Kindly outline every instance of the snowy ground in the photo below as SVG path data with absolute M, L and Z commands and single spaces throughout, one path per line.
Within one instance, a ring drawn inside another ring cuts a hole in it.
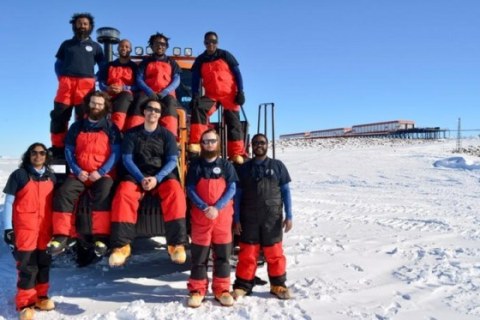
M 255 287 L 253 296 L 243 298 L 231 308 L 222 307 L 210 298 L 198 309 L 186 308 L 188 266 L 179 268 L 169 262 L 163 246 L 152 240 L 137 243 L 133 257 L 125 268 L 110 269 L 105 261 L 80 269 L 61 262 L 52 270 L 51 295 L 57 305 L 56 311 L 37 313 L 37 319 L 123 319 L 376 319 L 426 319 L 480 319 L 480 159 L 477 154 L 454 154 L 455 141 L 324 140 L 308 144 L 301 142 L 277 144 L 277 157 L 285 162 L 292 177 L 294 229 L 285 236 L 284 245 L 287 258 L 288 284 L 296 298 L 289 301 L 279 301 L 268 293 L 268 286 Z M 0 319 L 12 319 L 16 317 L 14 309 L 15 276 L 14 261 L 3 242 L 0 247 Z M 2 189 L 17 161 L 0 158 L 0 185 Z M 479 139 L 464 141 L 463 145 L 479 150 Z M 266 267 L 256 273 L 266 280 Z

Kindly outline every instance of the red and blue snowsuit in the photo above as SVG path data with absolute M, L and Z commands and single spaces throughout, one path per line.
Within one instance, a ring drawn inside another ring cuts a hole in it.
M 214 260 L 212 286 L 213 293 L 217 295 L 230 290 L 230 264 L 229 260 L 232 247 L 233 195 L 235 195 L 237 175 L 231 163 L 224 159 L 218 158 L 211 163 L 202 158 L 198 158 L 189 168 L 187 175 L 187 193 L 192 203 L 191 218 L 191 235 L 192 239 L 191 252 L 192 267 L 190 277 L 187 286 L 190 292 L 198 291 L 203 297 L 208 290 L 207 265 L 210 249 L 212 247 Z M 218 217 L 213 220 L 206 217 L 204 211 L 209 206 L 215 206 L 218 210 Z
M 73 174 L 68 176 L 62 186 L 57 189 L 54 199 L 53 232 L 55 236 L 65 236 L 72 237 L 76 236 L 74 213 L 76 204 L 81 194 L 87 190 L 91 199 L 92 228 L 91 232 L 94 237 L 106 238 L 110 233 L 110 219 L 111 203 L 113 196 L 114 171 L 115 165 L 120 158 L 120 133 L 117 127 L 109 120 L 104 118 L 96 122 L 92 122 L 88 119 L 79 120 L 72 125 L 68 132 L 66 140 L 66 160 Z M 97 171 L 102 177 L 94 182 L 89 181 L 83 182 L 76 178 L 82 171 L 90 172 Z
M 202 133 L 208 129 L 209 117 L 217 110 L 217 103 L 223 104 L 224 110 L 224 116 L 227 127 L 227 151 L 229 157 L 245 154 L 243 138 L 244 136 L 239 114 L 240 106 L 234 101 L 238 91 L 243 91 L 243 80 L 238 66 L 238 62 L 232 54 L 225 50 L 217 49 L 215 54 L 209 55 L 206 51 L 196 58 L 192 68 L 192 92 L 194 96 L 199 93 L 200 85 L 200 78 L 206 94 L 200 99 L 198 105 L 193 108 L 191 116 L 191 123 L 189 144 L 199 144 Z
M 144 122 L 143 119 L 140 123 L 132 122 L 132 118 L 134 110 L 131 107 L 134 101 L 137 92 L 136 77 L 138 70 L 137 64 L 130 60 L 123 65 L 118 58 L 100 70 L 99 75 L 99 85 L 101 90 L 108 92 L 108 87 L 112 85 L 118 85 L 123 87 L 123 91 L 117 94 L 112 95 L 113 110 L 111 116 L 112 122 L 123 132 L 130 128 Z
M 161 56 L 153 55 L 146 59 L 139 65 L 137 77 L 137 86 L 141 91 L 138 98 L 135 109 L 135 117 L 141 117 L 142 121 L 138 120 L 136 123 L 143 123 L 143 115 L 141 107 L 149 97 L 157 96 L 162 105 L 162 114 L 160 120 L 160 124 L 167 129 L 177 138 L 178 132 L 178 122 L 176 108 L 181 106 L 176 98 L 175 89 L 179 86 L 181 69 L 175 61 L 166 55 Z
M 17 290 L 15 301 L 17 310 L 32 306 L 39 300 L 48 296 L 51 256 L 46 253 L 46 247 L 52 235 L 52 203 L 55 180 L 54 174 L 48 170 L 36 171 L 33 167 L 16 169 L 10 176 L 4 189 L 7 197 L 14 196 L 13 203 L 10 208 L 5 208 L 5 212 L 11 212 L 15 241 L 15 256 L 18 273 Z
M 167 245 L 183 245 L 187 244 L 186 223 L 186 204 L 185 195 L 178 179 L 178 174 L 176 168 L 178 151 L 175 138 L 167 129 L 159 126 L 152 132 L 147 132 L 142 124 L 127 131 L 122 142 L 122 157 L 123 163 L 128 173 L 117 188 L 112 205 L 112 223 L 111 242 L 112 248 L 118 248 L 131 243 L 135 237 L 135 225 L 137 221 L 137 212 L 141 198 L 145 192 L 141 186 L 141 182 L 145 177 L 152 176 L 156 177 L 158 184 L 153 190 L 149 191 L 160 198 L 162 211 L 165 224 Z
M 95 77 L 94 68 L 95 64 L 100 65 L 104 59 L 103 51 L 100 45 L 90 38 L 83 40 L 74 37 L 71 39 L 67 40 L 62 43 L 56 55 L 55 71 L 59 82 L 58 88 L 54 102 L 54 109 L 50 112 L 51 120 L 50 129 L 52 146 L 63 149 L 69 121 L 72 113 L 72 108 L 75 107 L 76 119 L 83 119 L 83 113 L 82 106 L 84 97 L 95 88 Z
M 267 158 L 262 161 L 253 159 L 243 164 L 238 170 L 239 182 L 235 199 L 235 222 L 240 222 L 242 229 L 240 236 L 240 249 L 236 271 L 236 279 L 233 288 L 241 288 L 248 292 L 252 291 L 259 253 L 262 248 L 267 264 L 268 274 L 271 285 L 278 286 L 285 286 L 286 276 L 286 259 L 282 249 L 283 223 L 282 209 L 285 204 L 286 219 L 292 220 L 290 191 L 288 184 L 291 180 L 288 172 L 285 166 L 280 160 Z

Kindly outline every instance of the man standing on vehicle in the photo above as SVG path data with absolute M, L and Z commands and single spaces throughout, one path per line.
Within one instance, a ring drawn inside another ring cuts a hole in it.
M 113 108 L 111 116 L 112 122 L 123 132 L 130 128 L 139 124 L 143 123 L 143 117 L 131 115 L 131 106 L 134 100 L 136 94 L 137 88 L 136 84 L 137 64 L 131 60 L 130 56 L 132 49 L 131 41 L 124 39 L 119 42 L 117 49 L 119 58 L 109 63 L 99 71 L 99 85 L 101 90 L 110 93 Z
M 50 114 L 51 118 L 50 128 L 52 148 L 51 149 L 54 157 L 63 157 L 64 153 L 65 141 L 69 121 L 74 107 L 77 120 L 83 118 L 83 113 L 82 106 L 84 97 L 95 89 L 95 75 L 94 68 L 95 64 L 100 65 L 104 60 L 104 55 L 101 46 L 96 42 L 91 39 L 90 35 L 94 28 L 94 19 L 92 15 L 88 13 L 79 13 L 74 15 L 70 21 L 74 34 L 74 38 L 64 41 L 61 45 L 56 55 L 55 70 L 59 82 L 58 88 L 54 102 L 54 107 Z
M 140 90 L 138 101 L 135 108 L 136 115 L 142 115 L 142 108 L 148 99 L 155 99 L 161 102 L 162 106 L 162 115 L 159 123 L 177 137 L 178 123 L 176 108 L 181 106 L 177 100 L 175 94 L 175 89 L 179 86 L 181 69 L 175 61 L 166 55 L 166 50 L 169 46 L 169 38 L 158 32 L 150 37 L 148 43 L 154 54 L 142 61 L 139 67 L 137 79 L 137 84 Z
M 113 250 L 108 262 L 111 267 L 123 265 L 131 253 L 131 243 L 135 237 L 135 225 L 137 221 L 137 211 L 139 207 L 139 202 L 146 192 L 150 192 L 159 197 L 166 230 L 166 240 L 170 257 L 173 263 L 182 264 L 186 261 L 185 245 L 187 241 L 186 226 L 186 202 L 185 195 L 178 179 L 178 172 L 176 171 L 178 150 L 175 138 L 170 131 L 158 124 L 162 111 L 160 102 L 155 99 L 148 99 L 143 109 L 145 120 L 144 124 L 134 127 L 126 132 L 122 145 L 122 157 L 123 163 L 128 173 L 118 187 L 112 205 L 112 224 L 111 243 Z
M 106 92 L 96 91 L 90 96 L 87 112 L 88 118 L 76 121 L 67 132 L 65 154 L 66 160 L 72 173 L 55 193 L 53 219 L 53 237 L 48 246 L 48 252 L 53 255 L 61 253 L 69 246 L 69 238 L 76 236 L 74 220 L 74 211 L 80 195 L 88 188 L 91 199 L 91 210 L 92 232 L 95 254 L 100 257 L 106 254 L 110 229 L 110 220 L 111 202 L 113 195 L 114 171 L 115 165 L 120 157 L 120 133 L 118 129 L 107 117 L 111 109 L 109 96 Z
M 256 134 L 252 139 L 254 158 L 241 166 L 238 171 L 239 181 L 235 198 L 234 233 L 240 236 L 240 249 L 236 271 L 236 279 L 233 287 L 235 296 L 239 297 L 251 294 L 255 281 L 255 275 L 259 253 L 262 248 L 268 267 L 268 272 L 270 284 L 270 293 L 281 299 L 291 299 L 290 293 L 286 285 L 286 260 L 282 246 L 282 228 L 286 233 L 292 229 L 292 214 L 289 184 L 291 180 L 288 172 L 285 166 L 281 161 L 267 157 L 268 143 L 267 137 L 262 134 Z M 286 216 L 283 221 L 282 210 L 283 205 L 285 210 Z
M 208 117 L 212 115 L 216 110 L 218 102 L 224 106 L 224 117 L 227 127 L 227 149 L 230 160 L 236 163 L 240 164 L 244 162 L 245 149 L 243 140 L 244 134 L 239 115 L 240 106 L 244 104 L 245 100 L 242 77 L 237 60 L 230 52 L 217 48 L 218 42 L 218 35 L 214 32 L 210 31 L 205 34 L 204 38 L 204 42 L 206 49 L 201 55 L 196 58 L 192 68 L 192 110 L 190 136 L 188 150 L 191 154 L 200 153 L 200 139 L 201 135 L 208 127 Z M 205 95 L 200 98 L 200 79 L 202 79 L 202 83 L 205 90 Z

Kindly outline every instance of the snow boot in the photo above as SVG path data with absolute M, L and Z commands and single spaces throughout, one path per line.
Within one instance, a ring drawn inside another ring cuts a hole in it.
M 215 295 L 215 300 L 216 300 L 223 306 L 233 306 L 234 303 L 234 299 L 232 295 L 227 291 L 223 291 L 222 293 L 218 294 Z
M 49 297 L 41 297 L 35 304 L 35 308 L 36 308 L 43 311 L 49 311 L 55 309 L 55 305 L 53 300 L 48 298 Z
M 181 264 L 185 263 L 186 259 L 186 255 L 185 248 L 183 245 L 179 245 L 173 246 L 174 245 L 169 245 L 168 248 L 168 254 L 169 254 L 172 261 L 173 262 L 177 264 Z
M 189 297 L 187 303 L 188 306 L 192 308 L 198 308 L 201 304 L 203 301 L 205 297 L 202 295 L 197 291 L 192 291 L 191 293 L 190 291 Z
M 118 248 L 113 248 L 112 253 L 109 258 L 109 263 L 110 267 L 116 267 L 121 266 L 125 264 L 126 260 L 131 254 L 131 249 L 130 244 L 126 244 L 125 246 Z
M 19 320 L 33 320 L 35 316 L 35 310 L 31 307 L 25 307 L 27 308 L 23 308 L 19 313 Z
M 270 292 L 270 293 L 274 295 L 279 299 L 283 300 L 287 300 L 292 298 L 288 288 L 284 286 L 279 286 L 271 285 Z

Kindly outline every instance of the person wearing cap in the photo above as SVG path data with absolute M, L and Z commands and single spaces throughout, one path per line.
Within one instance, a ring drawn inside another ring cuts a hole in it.
M 44 311 L 54 310 L 55 306 L 54 301 L 48 297 L 51 256 L 46 253 L 47 244 L 52 234 L 52 203 L 54 186 L 56 179 L 54 174 L 49 165 L 51 158 L 45 145 L 37 142 L 30 145 L 24 154 L 19 168 L 10 175 L 3 191 L 6 195 L 4 211 L 4 241 L 13 249 L 17 270 L 17 292 L 15 298 L 15 305 L 19 313 L 19 319 L 33 319 L 35 314 L 35 308 Z
M 112 220 L 111 245 L 113 249 L 109 259 L 109 266 L 114 267 L 123 265 L 131 254 L 131 244 L 135 237 L 135 227 L 137 220 L 137 212 L 141 199 L 148 191 L 159 198 L 165 225 L 167 247 L 172 263 L 183 264 L 186 259 L 185 246 L 187 242 L 186 223 L 186 201 L 184 192 L 179 181 L 177 168 L 178 150 L 175 138 L 170 131 L 158 124 L 162 111 L 162 105 L 155 98 L 147 100 L 142 109 L 145 119 L 143 124 L 129 129 L 125 134 L 122 144 L 122 160 L 127 172 L 117 188 L 112 205 Z
M 230 52 L 218 48 L 218 37 L 215 32 L 209 31 L 204 36 L 204 42 L 206 49 L 203 53 L 196 58 L 192 68 L 192 95 L 191 108 L 192 108 L 190 133 L 188 151 L 193 154 L 200 154 L 200 138 L 202 133 L 209 128 L 208 119 L 216 110 L 219 104 L 223 105 L 224 109 L 224 116 L 227 127 L 227 153 L 230 160 L 238 164 L 243 163 L 245 154 L 244 135 L 239 113 L 241 106 L 245 101 L 242 76 L 239 68 L 239 64 L 235 58 Z M 200 96 L 200 79 L 205 90 L 205 95 Z
M 95 89 L 95 73 L 94 68 L 96 64 L 99 66 L 104 62 L 104 56 L 102 48 L 97 42 L 93 41 L 90 35 L 94 28 L 94 17 L 88 13 L 78 13 L 73 15 L 70 21 L 74 35 L 72 39 L 66 40 L 62 43 L 56 54 L 55 70 L 58 80 L 58 87 L 54 102 L 54 107 L 50 114 L 51 119 L 50 126 L 51 140 L 52 146 L 51 150 L 54 157 L 64 157 L 65 139 L 72 110 L 75 109 L 75 115 L 77 120 L 83 118 L 83 111 L 82 106 L 84 98 Z

